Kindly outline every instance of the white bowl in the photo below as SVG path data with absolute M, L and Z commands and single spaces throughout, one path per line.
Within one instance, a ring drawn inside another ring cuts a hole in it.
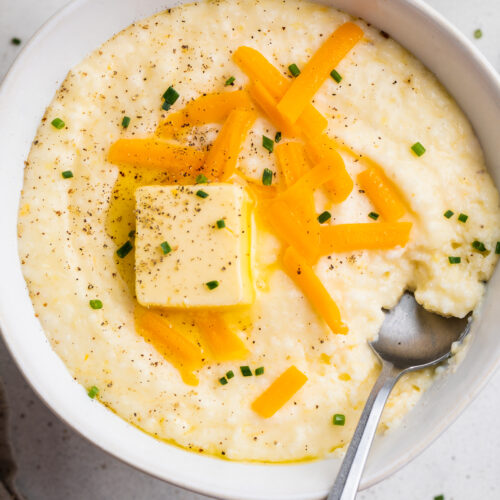
M 231 462 L 192 453 L 156 440 L 128 424 L 103 406 L 89 399 L 81 386 L 74 381 L 59 358 L 52 350 L 35 316 L 21 272 L 17 249 L 17 211 L 22 184 L 24 163 L 41 117 L 68 70 L 99 45 L 132 22 L 180 2 L 165 0 L 76 0 L 49 21 L 34 37 L 21 54 L 7 76 L 0 90 L 0 149 L 2 156 L 0 167 L 0 235 L 0 323 L 7 346 L 25 376 L 42 400 L 67 423 L 98 446 L 130 464 L 159 478 L 196 491 L 222 498 L 257 499 L 314 499 L 323 497 L 332 483 L 339 466 L 339 460 L 331 459 L 306 463 L 274 465 Z M 332 0 L 323 2 L 359 16 L 388 33 L 417 56 L 434 72 L 467 114 L 481 142 L 490 172 L 499 187 L 500 183 L 500 156 L 498 152 L 498 131 L 500 127 L 500 80 L 493 69 L 462 35 L 420 0 Z M 497 328 L 500 317 L 496 303 L 500 295 L 500 276 L 498 270 L 490 282 L 479 320 L 475 323 L 468 353 L 456 371 L 441 378 L 426 392 L 417 407 L 406 416 L 401 426 L 382 438 L 376 438 L 362 481 L 362 488 L 370 486 L 406 464 L 446 428 L 473 398 L 491 375 L 500 360 L 500 345 Z

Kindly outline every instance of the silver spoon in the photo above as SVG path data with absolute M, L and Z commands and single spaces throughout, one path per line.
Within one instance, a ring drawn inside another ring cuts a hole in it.
M 396 307 L 387 313 L 377 339 L 368 343 L 382 363 L 382 370 L 368 398 L 332 489 L 327 500 L 351 500 L 355 498 L 366 461 L 384 406 L 391 391 L 398 379 L 407 372 L 418 370 L 438 364 L 450 356 L 453 343 L 462 340 L 469 331 L 470 318 L 446 318 L 427 311 L 417 303 L 411 293 L 405 293 Z

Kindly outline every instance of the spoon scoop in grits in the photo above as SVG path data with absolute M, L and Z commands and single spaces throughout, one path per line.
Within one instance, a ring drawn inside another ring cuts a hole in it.
M 460 341 L 467 335 L 471 323 L 470 315 L 464 318 L 446 318 L 427 311 L 417 303 L 412 294 L 407 292 L 403 296 L 397 306 L 387 313 L 377 339 L 368 343 L 382 363 L 382 370 L 369 396 L 334 484 L 327 500 L 351 500 L 355 497 L 365 464 L 384 406 L 393 387 L 400 377 L 407 372 L 418 370 L 438 364 L 450 356 L 453 343 Z

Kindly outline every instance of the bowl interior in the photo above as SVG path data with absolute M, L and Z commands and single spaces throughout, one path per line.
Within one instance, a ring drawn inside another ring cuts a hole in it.
M 100 447 L 131 464 L 158 477 L 185 487 L 222 498 L 259 499 L 310 499 L 324 496 L 335 476 L 340 461 L 332 459 L 300 464 L 274 465 L 236 463 L 194 454 L 158 441 L 131 426 L 101 405 L 90 400 L 81 386 L 74 381 L 50 346 L 35 316 L 21 272 L 17 250 L 17 211 L 23 176 L 23 167 L 40 119 L 69 68 L 78 63 L 85 55 L 132 22 L 182 2 L 163 0 L 76 0 L 47 23 L 26 47 L 6 78 L 0 92 L 0 150 L 4 153 L 0 169 L 0 196 L 2 200 L 0 223 L 3 244 L 0 248 L 0 318 L 3 335 L 11 352 L 27 379 L 43 400 L 70 425 Z M 423 61 L 438 77 L 469 117 L 481 142 L 490 172 L 496 184 L 500 186 L 500 157 L 497 152 L 498 132 L 500 128 L 500 82 L 495 72 L 467 40 L 422 2 L 414 0 L 332 0 L 323 2 L 359 16 L 384 30 Z M 361 486 L 367 487 L 403 465 L 433 440 L 471 400 L 492 373 L 500 358 L 500 344 L 497 340 L 495 298 L 500 296 L 500 274 L 496 272 L 489 285 L 480 318 L 475 322 L 467 356 L 454 372 L 440 378 L 424 395 L 418 406 L 406 416 L 401 426 L 375 441 Z M 463 69 L 468 67 L 467 78 L 463 78 Z

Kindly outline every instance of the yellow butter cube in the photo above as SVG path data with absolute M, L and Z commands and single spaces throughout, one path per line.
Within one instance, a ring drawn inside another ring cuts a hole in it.
M 183 186 L 145 186 L 136 190 L 136 248 L 135 257 L 136 279 L 136 292 L 139 303 L 145 306 L 178 307 L 218 307 L 252 303 L 254 295 L 250 269 L 251 259 L 251 208 L 248 196 L 241 186 L 221 184 Z

